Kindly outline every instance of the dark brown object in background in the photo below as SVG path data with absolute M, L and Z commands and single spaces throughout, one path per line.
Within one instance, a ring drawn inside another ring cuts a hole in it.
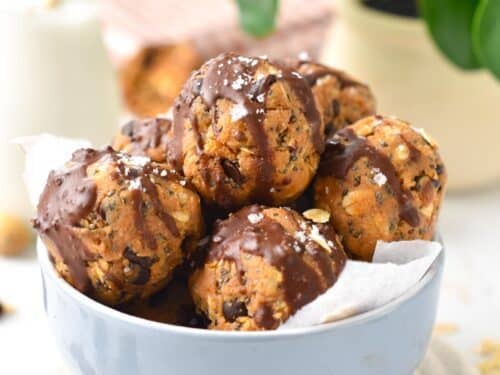
M 123 97 L 128 110 L 139 117 L 152 117 L 168 111 L 179 92 L 184 82 L 188 77 L 192 70 L 198 68 L 201 62 L 197 51 L 191 43 L 182 43 L 178 44 L 153 46 L 142 49 L 130 60 L 124 64 L 120 72 L 120 79 Z
M 144 300 L 135 300 L 131 302 L 117 307 L 117 310 L 137 317 L 162 323 L 178 325 L 194 328 L 205 328 L 209 325 L 206 317 L 196 312 L 194 304 L 190 295 L 185 277 L 176 275 L 172 281 L 162 290 L 150 297 Z
M 363 3 L 368 7 L 381 11 L 402 16 L 411 17 L 415 18 L 418 17 L 417 0 L 363 0 Z

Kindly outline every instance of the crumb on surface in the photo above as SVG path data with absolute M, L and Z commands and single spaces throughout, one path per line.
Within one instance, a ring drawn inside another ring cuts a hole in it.
M 447 323 L 443 322 L 445 323 L 437 323 L 434 328 L 434 333 L 438 335 L 447 335 L 457 333 L 459 329 L 458 325 L 454 323 Z
M 496 340 L 486 339 L 482 341 L 482 342 L 478 350 L 481 357 L 482 358 L 478 365 L 478 368 L 481 374 L 488 375 L 500 375 L 500 341 Z

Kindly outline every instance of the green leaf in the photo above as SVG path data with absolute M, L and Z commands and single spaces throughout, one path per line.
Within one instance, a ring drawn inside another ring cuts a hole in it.
M 500 0 L 481 0 L 480 4 L 476 12 L 473 23 L 473 40 L 475 51 L 481 62 L 488 69 L 500 80 Z
M 256 37 L 263 37 L 271 33 L 275 28 L 277 9 L 278 11 L 278 0 L 237 0 L 239 11 L 240 24 L 245 32 Z
M 480 64 L 475 54 L 472 42 L 472 25 L 475 11 L 481 0 L 420 0 L 420 12 L 425 21 L 432 36 L 441 51 L 454 63 L 458 66 L 464 69 L 475 69 L 480 68 Z M 494 3 L 500 0 L 493 0 Z

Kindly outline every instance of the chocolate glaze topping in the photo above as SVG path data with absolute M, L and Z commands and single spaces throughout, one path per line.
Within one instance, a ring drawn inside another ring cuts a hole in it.
M 124 135 L 130 138 L 131 142 L 131 149 L 127 152 L 133 155 L 147 155 L 147 150 L 152 148 L 163 147 L 166 151 L 167 143 L 167 134 L 172 125 L 171 120 L 163 118 L 155 118 L 153 119 L 141 119 L 131 120 L 122 127 L 121 132 Z
M 319 79 L 329 75 L 336 77 L 339 83 L 341 89 L 354 86 L 360 86 L 364 87 L 367 86 L 362 83 L 351 78 L 346 74 L 344 72 L 318 63 L 305 60 L 295 60 L 292 64 L 299 72 L 305 79 L 311 87 L 315 85 Z
M 296 234 L 287 232 L 284 227 L 264 214 L 262 206 L 253 205 L 244 208 L 233 214 L 227 219 L 216 224 L 208 254 L 208 261 L 217 261 L 223 259 L 233 261 L 242 275 L 244 271 L 242 260 L 244 253 L 260 256 L 268 263 L 280 270 L 283 274 L 283 288 L 286 300 L 292 314 L 307 303 L 313 300 L 334 283 L 342 270 L 346 260 L 345 254 L 337 241 L 333 229 L 325 224 L 317 229 L 329 243 L 332 252 L 327 251 L 305 234 L 301 240 Z M 255 317 L 258 324 L 265 328 L 271 328 L 276 326 L 270 307 L 263 305 L 259 309 Z M 311 254 L 319 271 L 315 271 L 304 259 L 303 255 L 306 251 Z M 300 224 L 290 210 L 286 214 L 295 221 L 300 228 Z M 252 223 L 249 214 L 258 219 Z
M 174 118 L 173 139 L 169 148 L 168 157 L 178 169 L 182 169 L 183 155 L 183 140 L 186 120 L 190 121 L 194 135 L 197 141 L 197 150 L 200 155 L 200 164 L 207 163 L 202 154 L 203 150 L 202 139 L 193 106 L 195 99 L 200 97 L 207 108 L 214 108 L 218 99 L 227 99 L 242 107 L 245 113 L 243 117 L 255 144 L 258 154 L 259 161 L 257 174 L 260 179 L 252 198 L 257 201 L 270 204 L 270 191 L 274 169 L 272 161 L 272 151 L 269 147 L 263 125 L 266 113 L 266 108 L 265 104 L 267 95 L 274 83 L 278 81 L 283 81 L 290 86 L 293 92 L 302 105 L 303 112 L 311 126 L 311 133 L 313 142 L 318 152 L 322 152 L 324 147 L 324 141 L 321 131 L 319 113 L 315 105 L 311 90 L 300 74 L 286 67 L 274 62 L 268 64 L 278 68 L 279 73 L 265 75 L 260 78 L 254 77 L 257 70 L 266 60 L 262 58 L 251 58 L 230 54 L 222 54 L 206 63 L 200 71 L 195 71 L 185 85 L 181 93 L 174 104 Z M 225 172 L 228 168 L 228 163 L 221 165 L 220 172 L 221 176 L 217 176 L 214 181 L 205 181 L 214 183 L 221 199 L 228 196 L 224 185 Z M 231 178 L 238 177 L 235 182 L 240 184 L 243 180 L 243 175 L 234 173 L 234 168 L 230 167 Z M 216 127 L 216 112 L 214 109 L 212 123 L 214 134 L 218 135 L 219 131 Z M 205 178 L 210 178 L 209 172 Z M 206 169 L 202 164 L 201 169 Z
M 83 149 L 75 152 L 72 157 L 70 166 L 64 170 L 51 172 L 44 190 L 40 198 L 38 206 L 38 216 L 34 224 L 40 235 L 51 241 L 54 245 L 67 266 L 76 288 L 82 291 L 88 291 L 90 283 L 86 270 L 86 260 L 92 259 L 92 255 L 87 248 L 74 233 L 73 228 L 78 225 L 79 221 L 88 215 L 93 209 L 97 195 L 97 188 L 94 182 L 87 177 L 87 167 L 101 158 L 108 151 L 99 151 L 88 149 Z
M 116 153 L 109 147 L 102 151 L 83 149 L 76 151 L 67 167 L 61 170 L 51 172 L 44 190 L 39 201 L 37 217 L 34 221 L 34 226 L 43 238 L 52 242 L 67 266 L 75 287 L 84 292 L 90 293 L 91 284 L 86 271 L 87 262 L 92 260 L 96 257 L 77 236 L 75 231 L 80 225 L 80 221 L 86 217 L 93 211 L 100 212 L 97 202 L 97 187 L 95 183 L 87 174 L 87 170 L 90 165 L 106 158 L 110 159 L 118 167 L 113 173 L 110 178 L 123 179 L 128 182 L 134 211 L 134 221 L 137 229 L 148 247 L 155 248 L 156 244 L 155 234 L 148 229 L 143 212 L 144 200 L 144 195 L 149 196 L 153 209 L 173 236 L 180 236 L 174 219 L 162 208 L 155 185 L 150 179 L 152 175 L 162 179 L 179 178 L 176 174 L 163 172 L 159 165 L 150 163 L 148 158 L 142 158 L 140 165 L 128 163 L 132 160 L 123 154 Z M 137 186 L 131 185 L 134 180 Z
M 396 198 L 399 205 L 399 217 L 415 228 L 419 225 L 420 221 L 418 210 L 414 207 L 411 194 L 402 187 L 400 179 L 390 159 L 367 142 L 366 138 L 360 137 L 350 128 L 343 128 L 327 141 L 325 153 L 323 155 L 318 172 L 321 176 L 332 176 L 338 179 L 344 179 L 351 168 L 361 157 L 366 157 L 373 166 L 379 169 L 386 176 L 388 185 Z

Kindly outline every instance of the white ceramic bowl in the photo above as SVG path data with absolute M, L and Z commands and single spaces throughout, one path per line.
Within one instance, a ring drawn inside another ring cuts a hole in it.
M 94 301 L 77 291 L 58 276 L 49 260 L 45 247 L 39 241 L 38 254 L 42 270 L 45 310 L 58 346 L 68 367 L 74 374 L 91 375 L 173 374 L 178 375 L 254 375 L 258 374 L 315 375 L 411 375 L 424 356 L 433 329 L 444 261 L 443 252 L 420 282 L 398 299 L 376 310 L 337 322 L 314 327 L 284 331 L 252 332 L 223 332 L 188 328 L 159 323 L 127 315 Z

